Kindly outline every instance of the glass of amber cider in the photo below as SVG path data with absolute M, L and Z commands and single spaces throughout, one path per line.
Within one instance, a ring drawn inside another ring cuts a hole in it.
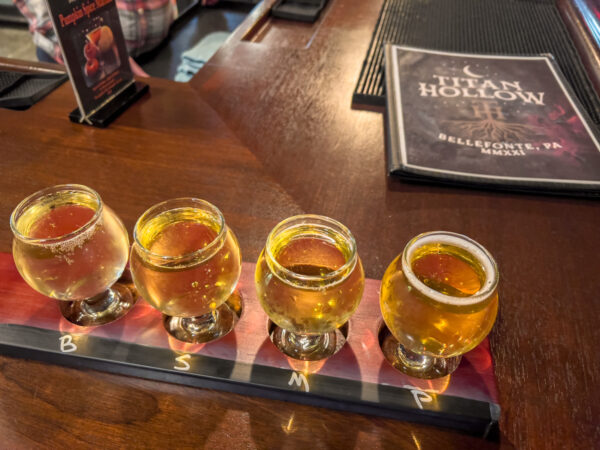
M 301 360 L 319 360 L 329 357 L 339 350 L 345 341 L 338 329 L 347 322 L 360 303 L 364 287 L 364 274 L 353 235 L 344 225 L 330 218 L 316 215 L 299 215 L 287 219 L 275 226 L 268 236 L 265 247 L 259 257 L 255 274 L 256 289 L 260 303 L 275 326 L 270 331 L 271 339 L 278 349 L 290 357 Z
M 134 242 L 131 249 L 130 266 L 134 282 L 141 295 L 150 305 L 163 313 L 163 323 L 168 333 L 180 341 L 195 343 L 209 342 L 224 336 L 232 330 L 239 317 L 240 309 L 227 303 L 233 293 L 241 273 L 241 254 L 238 242 L 218 208 L 206 201 L 195 198 L 179 198 L 160 203 L 147 210 L 137 221 L 134 231 Z
M 10 218 L 10 224 L 13 235 L 13 257 L 19 273 L 32 288 L 46 296 L 59 300 L 60 310 L 65 318 L 79 326 L 94 326 L 111 322 L 125 315 L 135 303 L 136 297 L 126 284 L 116 283 L 123 273 L 127 263 L 129 248 L 128 234 L 123 224 L 113 211 L 104 203 L 97 192 L 85 186 L 73 184 L 66 184 L 43 189 L 24 199 L 15 209 Z
M 382 343 L 382 349 L 386 358 L 394 367 L 411 376 L 429 379 L 445 376 L 453 372 L 458 366 L 462 355 L 477 346 L 489 333 L 495 321 L 498 308 L 498 294 L 497 289 L 499 277 L 497 265 L 490 253 L 481 245 L 468 237 L 450 232 L 437 231 L 422 234 L 412 239 L 401 254 L 389 265 L 382 280 L 380 302 L 383 318 L 391 334 Z

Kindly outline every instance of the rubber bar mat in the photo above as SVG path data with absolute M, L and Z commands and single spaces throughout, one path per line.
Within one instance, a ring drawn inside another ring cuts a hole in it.
M 392 43 L 439 50 L 463 52 L 495 54 L 530 55 L 544 53 L 552 54 L 581 102 L 596 125 L 600 125 L 600 102 L 593 89 L 558 10 L 552 1 L 514 0 L 385 0 L 367 53 L 353 97 L 353 104 L 376 106 L 385 106 L 384 53 L 384 43 Z
M 0 71 L 0 96 L 6 91 L 6 92 L 13 88 L 24 76 L 24 75 L 18 72 L 12 72 Z
M 0 108 L 5 108 L 22 110 L 30 107 L 67 80 L 67 74 L 42 73 L 38 74 L 0 71 Z

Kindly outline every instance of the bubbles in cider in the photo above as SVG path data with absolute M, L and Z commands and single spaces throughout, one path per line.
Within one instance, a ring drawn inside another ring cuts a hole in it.
M 17 268 L 29 285 L 43 294 L 61 300 L 81 300 L 92 297 L 105 291 L 121 276 L 127 261 L 129 244 L 126 230 L 115 214 L 105 205 L 99 205 L 97 199 L 86 193 L 70 191 L 63 191 L 42 198 L 27 207 L 16 221 L 16 229 L 25 239 L 15 238 L 13 242 L 13 254 Z
M 232 294 L 241 273 L 241 255 L 237 240 L 232 232 L 225 226 L 224 232 L 220 234 L 220 225 L 218 217 L 210 212 L 190 207 L 185 207 L 162 212 L 141 226 L 138 232 L 138 240 L 143 249 L 135 245 L 132 250 L 131 259 L 131 269 L 135 282 L 144 299 L 157 309 L 170 316 L 187 317 L 200 316 L 218 308 Z
M 256 283 L 259 299 L 263 308 L 273 322 L 285 330 L 303 334 L 319 334 L 331 331 L 345 323 L 353 313 L 361 300 L 364 284 L 364 274 L 360 260 L 356 257 L 356 264 L 348 269 L 347 273 L 336 275 L 337 271 L 345 265 L 349 257 L 349 249 L 341 240 L 337 241 L 316 229 L 298 227 L 284 231 L 278 235 L 270 252 L 277 264 L 270 264 L 264 250 L 258 260 L 256 272 Z M 303 280 L 307 276 L 309 281 Z

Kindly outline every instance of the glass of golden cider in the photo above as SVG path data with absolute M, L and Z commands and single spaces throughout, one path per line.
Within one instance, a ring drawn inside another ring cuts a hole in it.
M 345 343 L 345 337 L 337 330 L 347 322 L 360 303 L 364 287 L 364 274 L 353 235 L 344 225 L 330 218 L 316 215 L 299 215 L 287 219 L 275 226 L 268 236 L 265 247 L 259 257 L 255 274 L 255 279 L 258 297 L 263 308 L 275 326 L 271 330 L 271 339 L 278 349 L 290 357 L 301 360 L 320 360 L 333 355 Z
M 117 283 L 126 266 L 129 250 L 128 234 L 123 224 L 111 209 L 103 203 L 98 193 L 84 185 L 68 184 L 43 189 L 24 199 L 14 210 L 9 221 L 13 235 L 13 256 L 17 269 L 28 284 L 37 291 L 49 297 L 59 300 L 60 310 L 65 318 L 79 326 L 94 326 L 111 322 L 125 315 L 135 303 L 136 297 L 125 284 Z
M 134 231 L 134 243 L 131 250 L 130 267 L 134 282 L 142 297 L 152 306 L 163 313 L 163 322 L 167 332 L 180 341 L 195 343 L 207 342 L 220 338 L 232 330 L 239 317 L 239 309 L 226 303 L 235 290 L 241 271 L 241 254 L 238 242 L 234 234 L 228 227 L 222 214 L 217 207 L 206 201 L 194 198 L 179 198 L 160 203 L 147 210 L 137 221 Z
M 448 375 L 458 367 L 462 355 L 477 346 L 489 333 L 496 319 L 498 304 L 497 288 L 499 277 L 497 266 L 492 256 L 483 246 L 468 237 L 450 232 L 437 231 L 422 234 L 412 239 L 401 254 L 389 265 L 382 280 L 380 302 L 383 318 L 390 332 L 382 341 L 382 349 L 386 358 L 394 367 L 411 376 L 430 379 Z

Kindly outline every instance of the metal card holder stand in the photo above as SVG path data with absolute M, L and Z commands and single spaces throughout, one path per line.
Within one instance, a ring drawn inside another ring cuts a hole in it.
M 69 119 L 73 122 L 92 126 L 100 128 L 105 128 L 111 123 L 123 112 L 136 101 L 149 91 L 149 86 L 144 83 L 136 81 L 130 85 L 107 103 L 92 114 L 83 119 L 79 108 L 74 109 L 69 115 Z

